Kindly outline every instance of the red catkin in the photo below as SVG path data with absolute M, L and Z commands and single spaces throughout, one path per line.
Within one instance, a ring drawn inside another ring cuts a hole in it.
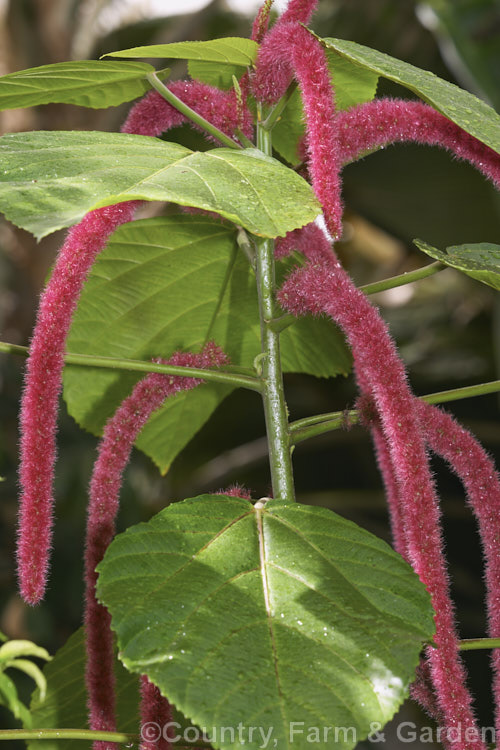
M 115 731 L 115 697 L 113 667 L 113 638 L 110 628 L 110 617 L 106 608 L 98 603 L 95 597 L 97 575 L 95 571 L 115 533 L 115 520 L 118 509 L 122 476 L 129 459 L 134 442 L 153 412 L 160 408 L 167 398 L 181 391 L 190 389 L 204 382 L 199 377 L 173 376 L 151 373 L 137 383 L 132 392 L 122 403 L 106 425 L 99 446 L 90 485 L 85 557 L 85 620 L 87 653 L 86 676 L 90 729 Z M 226 355 L 214 343 L 209 343 L 200 354 L 176 353 L 164 364 L 202 368 L 218 367 L 227 361 Z M 93 750 L 108 750 L 109 744 L 96 742 Z
M 251 500 L 251 492 L 246 488 L 238 483 L 236 483 L 229 486 L 228 488 L 219 490 L 214 494 L 235 497 Z
M 141 742 L 138 750 L 170 750 L 171 744 L 164 735 L 165 726 L 172 720 L 172 711 L 168 702 L 162 695 L 157 687 L 149 681 L 146 676 L 141 676 Z
M 423 433 L 431 450 L 443 458 L 462 482 L 467 493 L 467 499 L 477 519 L 486 565 L 486 576 L 487 604 L 489 637 L 500 638 L 500 479 L 493 462 L 484 449 L 472 434 L 458 423 L 449 413 L 416 399 L 414 406 L 419 418 Z M 500 734 L 500 649 L 494 649 L 492 653 L 492 661 L 494 673 L 494 684 L 493 688 L 496 710 L 496 732 Z
M 430 670 L 440 709 L 447 728 L 470 728 L 470 734 L 478 737 L 476 741 L 454 744 L 455 750 L 485 750 L 477 730 L 471 706 L 472 701 L 465 684 L 465 673 L 460 659 L 442 547 L 439 509 L 428 464 L 426 450 L 403 365 L 400 361 L 386 325 L 362 292 L 358 290 L 340 264 L 336 261 L 329 264 L 323 263 L 309 264 L 291 275 L 278 295 L 284 308 L 296 314 L 311 312 L 315 314 L 326 313 L 340 326 L 348 338 L 356 363 L 356 374 L 361 380 L 363 392 L 368 386 L 374 399 L 388 445 L 400 493 L 401 513 L 403 519 L 406 556 L 430 593 L 435 611 L 436 632 L 435 641 L 438 647 L 429 649 Z
M 335 111 L 334 93 L 324 51 L 316 38 L 297 22 L 279 23 L 273 28 L 260 49 L 253 85 L 253 91 L 257 98 L 271 104 L 283 95 L 293 73 L 298 81 L 303 101 L 306 123 L 308 151 L 308 167 L 313 188 L 322 206 L 327 226 L 333 237 L 338 238 L 342 232 L 342 211 L 339 152 Z
M 19 475 L 21 491 L 17 561 L 21 596 L 30 604 L 37 604 L 43 597 L 47 581 L 53 521 L 53 490 L 58 404 L 62 381 L 63 355 L 71 322 L 84 283 L 96 258 L 104 247 L 111 233 L 120 225 L 132 219 L 137 202 L 128 202 L 90 212 L 81 222 L 70 230 L 57 259 L 52 276 L 41 298 L 26 368 L 25 385 L 20 414 L 20 464 Z M 176 95 L 227 134 L 232 136 L 241 114 L 234 92 L 221 92 L 197 81 L 190 82 L 180 81 L 170 85 Z M 183 116 L 154 91 L 135 105 L 122 128 L 122 132 L 156 136 L 186 121 Z M 246 106 L 243 112 L 243 126 L 247 135 L 251 135 L 251 118 Z
M 41 299 L 25 375 L 25 385 L 20 414 L 21 448 L 20 477 L 21 493 L 17 560 L 21 595 L 30 604 L 37 604 L 43 596 L 47 579 L 53 519 L 53 485 L 56 450 L 55 437 L 64 348 L 70 324 L 83 284 L 96 257 L 113 231 L 121 224 L 132 219 L 135 203 L 125 203 L 89 212 L 78 225 L 71 229 L 61 250 L 50 281 Z
M 428 105 L 421 102 L 382 98 L 352 108 L 337 114 L 339 161 L 344 164 L 360 158 L 366 153 L 386 145 L 401 142 L 414 142 L 422 144 L 438 146 L 448 150 L 457 157 L 471 163 L 500 190 L 500 155 L 480 141 L 467 133 L 451 121 Z
M 313 222 L 301 228 L 289 232 L 282 238 L 277 238 L 275 242 L 275 257 L 277 261 L 288 256 L 294 251 L 298 251 L 312 262 L 323 261 L 329 262 L 334 260 L 331 246 L 317 225 Z M 320 235 L 323 235 L 324 241 Z

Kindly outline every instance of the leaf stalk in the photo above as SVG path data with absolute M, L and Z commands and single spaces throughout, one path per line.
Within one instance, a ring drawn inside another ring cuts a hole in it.
M 224 146 L 235 149 L 240 149 L 243 147 L 236 142 L 222 131 L 196 112 L 173 93 L 164 85 L 155 72 L 151 72 L 146 75 L 147 80 L 160 95 L 176 109 L 186 116 L 187 118 L 214 137 L 218 139 Z
M 64 357 L 65 364 L 71 365 L 140 372 L 156 372 L 161 374 L 202 378 L 210 382 L 218 382 L 259 392 L 262 392 L 262 384 L 256 377 L 242 373 L 243 368 L 236 368 L 224 370 L 210 370 L 180 366 L 166 365 L 140 360 L 126 359 L 71 353 L 66 353 Z M 29 348 L 4 342 L 0 342 L 0 352 L 28 357 L 29 353 Z

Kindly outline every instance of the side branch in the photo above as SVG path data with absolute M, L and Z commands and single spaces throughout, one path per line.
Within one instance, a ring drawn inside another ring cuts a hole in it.
M 260 380 L 250 375 L 241 374 L 241 368 L 234 368 L 234 373 L 230 370 L 208 370 L 197 368 L 162 364 L 140 360 L 126 359 L 117 359 L 110 357 L 70 353 L 66 353 L 63 358 L 66 365 L 71 365 L 150 373 L 151 372 L 168 375 L 192 377 L 201 377 L 205 380 L 224 383 L 258 392 L 262 392 L 262 384 Z M 29 348 L 4 342 L 0 342 L 0 352 L 29 357 Z

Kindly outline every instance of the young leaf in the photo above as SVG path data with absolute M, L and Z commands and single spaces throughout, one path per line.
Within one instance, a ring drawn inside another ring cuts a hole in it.
M 327 49 L 377 74 L 404 86 L 460 127 L 496 151 L 500 153 L 500 116 L 487 104 L 470 93 L 428 71 L 424 70 L 380 52 L 354 42 L 337 39 L 327 38 L 320 40 Z
M 421 251 L 449 266 L 459 270 L 476 279 L 500 291 L 500 245 L 488 243 L 481 243 L 447 247 L 445 251 L 437 249 L 425 242 L 417 239 L 413 242 Z
M 222 148 L 203 152 L 192 152 L 180 145 L 145 136 L 99 132 L 41 132 L 6 135 L 0 139 L 0 208 L 9 220 L 40 238 L 58 229 L 74 224 L 92 209 L 133 199 L 168 201 L 214 211 L 260 236 L 275 237 L 312 221 L 321 210 L 310 186 L 298 175 L 256 149 L 235 150 Z
M 118 105 L 141 96 L 152 88 L 145 76 L 154 70 L 151 65 L 137 62 L 84 60 L 57 63 L 19 71 L 0 77 L 0 110 L 28 107 L 51 103 L 63 103 L 98 109 Z M 168 70 L 157 71 L 158 77 L 162 80 L 168 76 Z
M 327 50 L 327 59 L 334 86 L 337 111 L 348 109 L 352 106 L 369 101 L 375 96 L 378 82 L 378 74 L 354 64 L 348 60 Z M 282 156 L 291 164 L 297 166 L 300 162 L 297 152 L 297 145 L 305 132 L 304 113 L 300 93 L 297 88 L 290 98 L 283 115 L 273 129 L 273 145 L 278 152 Z
M 373 722 L 387 723 L 407 695 L 423 642 L 433 636 L 434 626 L 428 595 L 409 566 L 384 542 L 326 509 L 271 501 L 261 509 L 240 498 L 206 495 L 169 506 L 149 522 L 131 528 L 113 540 L 99 568 L 98 595 L 112 613 L 112 628 L 117 633 L 121 660 L 131 671 L 144 672 L 177 707 L 197 724 L 216 728 L 259 725 L 281 748 L 288 745 L 293 727 L 296 750 L 308 749 L 309 727 L 352 727 L 352 733 L 338 735 L 335 747 L 349 749 L 373 731 Z M 220 748 L 258 748 L 263 740 L 248 733 L 241 738 L 216 737 L 214 744 Z M 323 739 L 322 731 L 317 747 L 332 747 L 332 736 Z
M 31 641 L 23 640 L 9 640 L 0 647 L 0 668 L 3 668 L 4 663 L 8 662 L 20 656 L 31 656 L 47 660 L 52 658 L 45 648 L 38 646 Z
M 86 658 L 85 654 L 84 631 L 82 627 L 72 635 L 66 643 L 55 655 L 53 661 L 44 668 L 44 673 L 47 683 L 47 695 L 43 701 L 39 689 L 34 690 L 31 701 L 31 714 L 34 726 L 38 728 L 74 728 L 87 726 L 87 700 L 84 676 Z M 120 662 L 116 659 L 115 672 L 117 683 L 117 707 L 119 731 L 135 733 L 139 731 L 139 689 L 137 676 L 126 671 Z M 29 750 L 82 750 L 88 746 L 77 740 L 30 740 L 27 744 Z
M 148 58 L 163 58 L 193 60 L 212 62 L 224 65 L 235 65 L 245 67 L 252 65 L 257 56 L 258 44 L 251 39 L 236 37 L 228 37 L 204 41 L 186 41 L 167 44 L 144 46 L 106 53 L 103 57 Z
M 93 269 L 82 295 L 67 345 L 69 351 L 148 360 L 156 356 L 166 356 L 176 349 L 199 350 L 207 339 L 214 339 L 229 355 L 233 364 L 250 367 L 260 350 L 259 318 L 255 281 L 246 258 L 241 253 L 235 257 L 235 232 L 231 226 L 207 217 L 182 215 L 131 222 L 114 233 Z M 217 406 L 232 390 L 226 386 L 209 383 L 168 400 L 146 425 L 137 444 L 165 473 L 177 454 L 206 421 Z M 79 423 L 94 433 L 99 433 L 105 422 L 138 379 L 138 374 L 91 368 L 66 368 L 64 379 L 64 396 L 70 412 Z M 303 318 L 282 334 L 283 364 L 286 370 L 327 377 L 347 373 L 350 368 L 350 356 L 341 336 L 328 321 Z M 232 262 L 232 271 L 228 280 L 226 273 Z

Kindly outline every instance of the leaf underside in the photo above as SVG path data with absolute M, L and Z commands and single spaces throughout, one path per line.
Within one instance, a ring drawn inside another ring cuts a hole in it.
M 249 66 L 255 61 L 258 50 L 258 44 L 251 39 L 236 37 L 227 37 L 205 41 L 186 41 L 167 44 L 143 46 L 108 53 L 103 57 L 148 58 L 165 58 L 204 61 L 217 63 L 223 65 Z
M 16 72 L 0 77 L 0 110 L 29 107 L 51 103 L 63 103 L 98 109 L 118 105 L 141 96 L 152 88 L 145 76 L 155 69 L 149 64 L 126 61 L 113 61 L 107 62 L 91 60 L 84 61 L 72 61 L 47 65 Z M 158 78 L 163 79 L 168 76 L 168 70 L 157 71 Z
M 472 94 L 428 71 L 420 69 L 410 64 L 354 42 L 340 39 L 325 38 L 320 40 L 326 48 L 358 65 L 405 87 L 415 94 L 460 127 L 496 151 L 500 153 L 500 117 L 493 108 Z
M 461 271 L 471 277 L 500 291 L 500 245 L 488 243 L 465 244 L 458 246 L 451 246 L 442 251 L 417 238 L 414 243 L 419 249 L 436 260 L 438 260 L 447 265 Z
M 251 725 L 271 733 L 279 748 L 289 747 L 291 723 L 304 729 L 292 739 L 296 750 L 308 749 L 307 730 L 312 727 L 351 728 L 355 731 L 324 739 L 323 732 L 314 745 L 320 748 L 351 748 L 370 733 L 372 722 L 387 723 L 406 696 L 423 642 L 431 637 L 434 629 L 429 597 L 409 566 L 382 541 L 324 508 L 270 501 L 261 511 L 243 499 L 205 495 L 170 506 L 147 523 L 132 527 L 114 539 L 99 567 L 98 597 L 110 610 L 122 660 L 128 669 L 146 674 L 183 713 L 200 726 L 218 729 L 242 725 L 246 730 L 243 740 L 216 734 L 213 744 L 219 748 L 259 748 L 261 736 L 247 736 Z

